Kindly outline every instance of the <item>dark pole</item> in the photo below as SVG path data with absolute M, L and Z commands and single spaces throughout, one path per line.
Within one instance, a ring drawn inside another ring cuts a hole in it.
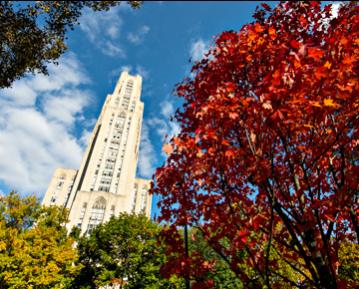
M 188 243 L 188 233 L 187 222 L 184 227 L 184 231 L 185 247 L 185 253 L 186 261 L 188 261 L 189 254 Z M 190 283 L 188 263 L 187 262 L 186 271 L 186 276 L 185 281 L 186 289 L 190 289 Z

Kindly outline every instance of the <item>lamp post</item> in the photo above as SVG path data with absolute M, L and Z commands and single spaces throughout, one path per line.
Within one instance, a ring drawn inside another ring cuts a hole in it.
M 185 254 L 186 260 L 187 261 L 189 256 L 188 239 L 188 229 L 187 222 L 186 222 L 184 227 L 184 231 L 185 247 Z M 186 289 L 190 289 L 190 276 L 189 272 L 188 263 L 186 262 L 186 272 L 185 281 Z

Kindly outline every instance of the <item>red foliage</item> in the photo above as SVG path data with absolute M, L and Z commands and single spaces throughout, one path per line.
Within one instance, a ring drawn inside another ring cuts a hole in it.
M 183 111 L 177 113 L 176 118 L 181 124 L 181 133 L 164 148 L 170 155 L 165 165 L 156 171 L 153 192 L 162 196 L 160 205 L 162 210 L 161 220 L 173 223 L 172 232 L 185 224 L 200 226 L 210 245 L 230 261 L 233 271 L 246 282 L 251 278 L 238 265 L 244 264 L 256 271 L 269 286 L 272 269 L 277 267 L 274 261 L 269 262 L 268 245 L 274 241 L 283 259 L 295 265 L 299 259 L 304 260 L 306 273 L 302 282 L 318 288 L 338 288 L 344 286 L 338 275 L 338 248 L 342 239 L 358 239 L 358 195 L 359 161 L 358 155 L 359 135 L 358 61 L 359 29 L 358 6 L 349 2 L 340 9 L 338 17 L 327 23 L 330 11 L 327 6 L 322 9 L 319 2 L 288 2 L 280 4 L 273 10 L 266 6 L 255 14 L 257 22 L 245 26 L 238 32 L 224 32 L 218 36 L 206 59 L 193 66 L 194 77 L 186 79 L 177 88 L 177 94 L 185 99 Z M 187 260 L 193 278 L 203 269 L 199 263 Z M 173 252 L 183 253 L 183 243 L 170 243 Z M 237 253 L 242 250 L 246 252 L 246 258 Z M 224 239 L 232 241 L 224 246 Z M 183 268 L 176 268 L 183 273 Z

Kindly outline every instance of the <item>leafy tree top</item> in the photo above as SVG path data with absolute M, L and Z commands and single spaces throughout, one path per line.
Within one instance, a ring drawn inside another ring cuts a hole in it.
M 65 225 L 67 222 L 67 212 L 63 208 L 55 207 L 41 207 L 38 200 L 35 196 L 31 196 L 22 198 L 18 193 L 12 192 L 9 195 L 0 197 L 0 287 L 5 289 L 26 288 L 64 288 L 69 284 L 79 270 L 79 266 L 74 266 L 73 263 L 77 258 L 77 254 L 74 248 L 74 238 L 68 237 Z
M 56 63 L 56 60 L 64 53 L 67 48 L 65 43 L 67 30 L 74 29 L 84 8 L 88 7 L 95 11 L 106 11 L 115 6 L 120 5 L 122 1 L 29 1 L 25 2 L 15 1 L 1 1 L 0 6 L 0 44 L 1 48 L 0 61 L 0 88 L 9 87 L 17 79 L 21 78 L 28 72 L 38 72 L 47 73 L 46 65 L 50 62 Z M 132 8 L 139 8 L 142 1 L 127 1 Z
M 159 234 L 162 228 L 157 224 L 149 219 L 144 215 L 139 215 L 123 213 L 116 217 L 112 217 L 109 222 L 99 225 L 92 231 L 90 235 L 80 238 L 78 245 L 79 254 L 80 256 L 79 261 L 83 266 L 82 270 L 72 285 L 72 288 L 97 288 L 100 286 L 113 285 L 117 285 L 121 288 L 144 288 L 151 289 L 159 288 L 180 289 L 183 281 L 173 276 L 169 281 L 160 275 L 160 267 L 166 259 L 163 248 L 158 239 Z
M 357 214 L 359 165 L 358 154 L 359 125 L 358 70 L 358 6 L 353 2 L 342 5 L 336 18 L 331 18 L 331 4 L 321 8 L 320 2 L 282 2 L 273 10 L 265 3 L 255 14 L 256 21 L 243 27 L 239 32 L 229 31 L 221 33 L 204 59 L 193 66 L 192 75 L 177 86 L 177 95 L 185 99 L 184 108 L 176 113 L 176 119 L 181 125 L 181 133 L 164 146 L 164 151 L 169 154 L 166 164 L 156 171 L 152 192 L 161 195 L 161 220 L 173 223 L 172 230 L 167 236 L 171 241 L 177 228 L 186 224 L 199 226 L 213 248 L 226 259 L 238 276 L 248 284 L 253 281 L 248 273 L 240 268 L 244 264 L 255 270 L 267 288 L 280 284 L 292 284 L 322 288 L 339 288 L 347 285 L 338 275 L 338 249 L 343 239 L 358 240 L 358 218 Z M 293 267 L 303 279 L 291 280 L 279 276 L 276 284 L 271 283 L 279 262 L 270 259 L 274 240 L 282 261 Z M 188 258 L 187 267 L 193 262 L 193 275 L 202 270 L 199 263 Z M 182 254 L 183 242 L 172 242 L 172 251 Z M 246 258 L 237 252 L 244 249 Z

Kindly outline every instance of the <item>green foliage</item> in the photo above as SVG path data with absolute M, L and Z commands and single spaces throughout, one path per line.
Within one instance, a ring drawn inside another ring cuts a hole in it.
M 201 227 L 194 227 L 189 230 L 189 235 L 188 239 L 189 245 L 190 273 L 190 279 L 193 286 L 201 286 L 205 288 L 238 289 L 246 288 L 250 289 L 255 288 L 267 288 L 261 277 L 256 270 L 244 264 L 240 266 L 240 270 L 244 271 L 251 281 L 244 286 L 243 281 L 240 277 L 235 274 L 233 269 L 231 259 L 226 257 L 221 251 L 217 251 L 211 245 L 211 239 L 203 235 Z M 303 284 L 304 279 L 302 275 L 289 264 L 284 261 L 278 250 L 278 243 L 272 242 L 269 262 L 278 262 L 278 266 L 270 273 L 271 284 L 274 284 L 273 288 L 299 288 L 295 285 L 299 282 Z M 303 260 L 298 259 L 294 266 L 300 269 L 303 273 L 308 274 L 307 270 L 305 270 Z M 227 239 L 223 239 L 221 243 L 223 249 L 228 250 L 231 240 Z M 245 259 L 249 259 L 248 253 L 245 250 L 237 251 L 237 255 Z M 172 263 L 170 269 L 166 263 L 163 267 L 169 271 L 174 269 L 176 263 Z M 178 230 L 181 240 L 184 236 L 183 230 Z M 177 255 L 172 252 L 171 257 Z M 354 265 L 351 261 L 350 266 Z
M 212 248 L 204 238 L 200 231 L 193 228 L 190 232 L 189 248 L 190 254 L 199 254 L 204 257 L 206 263 L 208 268 L 207 273 L 204 278 L 208 280 L 213 280 L 213 287 L 223 289 L 239 289 L 243 288 L 243 285 L 239 278 L 234 273 L 231 269 L 229 264 Z
M 119 5 L 123 1 L 36 1 L 24 3 L 13 1 L 0 1 L 0 43 L 1 47 L 0 60 L 0 88 L 9 87 L 17 79 L 21 78 L 25 73 L 38 71 L 47 74 L 46 63 L 51 62 L 56 63 L 56 60 L 64 53 L 67 48 L 65 44 L 66 34 L 69 29 L 73 29 L 82 13 L 82 10 L 86 7 L 90 8 L 95 11 L 106 11 L 115 6 Z M 141 1 L 127 1 L 134 8 L 139 8 Z
M 359 245 L 348 241 L 346 241 L 341 244 L 339 251 L 339 264 L 338 273 L 342 279 L 347 281 L 356 289 L 359 285 Z
M 72 288 L 95 288 L 106 285 L 121 285 L 121 288 L 144 288 L 148 289 L 163 288 L 181 288 L 181 280 L 175 277 L 168 280 L 161 277 L 159 270 L 165 259 L 163 248 L 158 242 L 157 237 L 161 230 L 160 226 L 153 222 L 143 215 L 131 215 L 124 213 L 116 217 L 114 217 L 107 223 L 100 225 L 93 230 L 90 235 L 80 238 L 78 245 L 79 255 L 79 261 L 83 266 L 82 270 L 77 279 L 72 286 Z
M 74 266 L 73 263 L 77 258 L 76 250 L 73 248 L 74 240 L 68 236 L 65 227 L 67 220 L 67 213 L 63 209 L 56 207 L 41 207 L 35 196 L 21 198 L 16 192 L 12 192 L 7 196 L 0 197 L 0 288 L 45 288 L 65 288 L 77 273 L 79 266 Z

